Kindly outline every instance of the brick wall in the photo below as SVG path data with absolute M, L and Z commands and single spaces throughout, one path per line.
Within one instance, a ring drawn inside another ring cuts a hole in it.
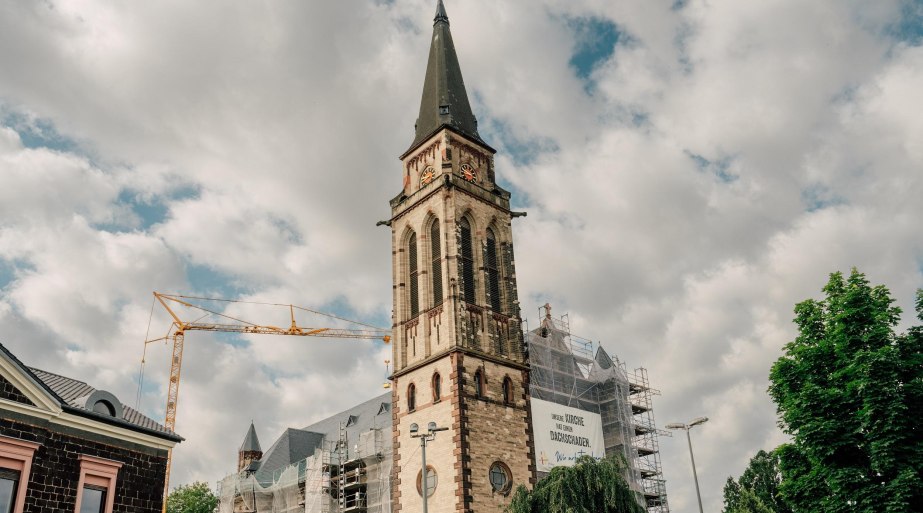
M 34 455 L 24 509 L 26 513 L 74 512 L 80 469 L 79 455 L 85 455 L 113 460 L 123 463 L 118 475 L 115 492 L 114 511 L 121 513 L 153 513 L 161 511 L 167 452 L 163 450 L 156 450 L 67 428 L 62 432 L 56 427 L 36 419 L 34 424 L 24 419 L 0 418 L 0 435 L 16 438 L 40 444 Z
M 4 377 L 0 375 L 0 398 L 10 400 L 15 402 L 32 406 L 36 406 L 27 398 L 11 383 Z

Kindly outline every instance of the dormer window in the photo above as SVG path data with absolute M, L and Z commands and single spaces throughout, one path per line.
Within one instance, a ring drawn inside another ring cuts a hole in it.
M 115 409 L 113 405 L 109 402 L 105 400 L 99 400 L 94 403 L 91 409 L 95 412 L 110 416 L 115 417 Z
M 442 105 L 439 107 L 439 111 L 440 115 L 448 115 L 449 113 L 449 106 L 447 105 Z
M 103 390 L 96 390 L 87 395 L 76 400 L 77 405 L 95 413 L 111 417 L 119 418 L 123 418 L 124 410 L 122 404 L 115 395 Z

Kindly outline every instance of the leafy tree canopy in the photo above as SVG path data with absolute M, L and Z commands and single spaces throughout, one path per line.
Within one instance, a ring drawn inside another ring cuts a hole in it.
M 771 513 L 793 513 L 780 495 L 781 474 L 779 468 L 779 458 L 777 453 L 760 450 L 750 461 L 749 465 L 737 481 L 729 477 L 724 489 L 724 508 L 723 513 L 746 513 L 764 511 Z
M 588 456 L 583 456 L 575 462 L 573 467 L 557 466 L 530 491 L 521 485 L 517 489 L 510 504 L 507 509 L 507 513 L 645 513 L 645 508 L 641 506 L 639 494 L 631 490 L 625 479 L 626 467 L 623 459 L 607 458 L 598 461 Z
M 807 300 L 797 305 L 795 311 L 799 335 L 785 347 L 785 354 L 771 367 L 769 392 L 776 404 L 780 425 L 793 441 L 777 449 L 782 477 L 781 492 L 786 502 L 798 513 L 820 512 L 831 513 L 847 512 L 892 513 L 911 511 L 923 503 L 923 436 L 920 426 L 920 413 L 923 409 L 923 327 L 917 325 L 901 336 L 894 332 L 901 314 L 885 286 L 871 286 L 863 274 L 853 269 L 848 278 L 835 272 L 823 290 L 826 296 L 823 300 Z M 916 298 L 917 317 L 923 322 L 923 293 L 921 289 Z
M 774 513 L 774 511 L 769 507 L 751 490 L 746 488 L 741 488 L 737 503 L 731 509 L 725 510 L 729 513 Z
M 218 503 L 218 498 L 211 490 L 208 484 L 203 482 L 196 482 L 189 485 L 177 486 L 170 494 L 167 501 L 167 513 L 212 513 L 217 509 Z

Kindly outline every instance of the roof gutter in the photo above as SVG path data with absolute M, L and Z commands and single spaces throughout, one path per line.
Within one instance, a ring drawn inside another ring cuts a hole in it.
M 87 410 L 83 408 L 72 406 L 62 402 L 62 410 L 69 413 L 119 427 L 139 432 L 159 438 L 179 443 L 186 439 L 174 433 L 163 432 L 134 424 L 124 420 Z

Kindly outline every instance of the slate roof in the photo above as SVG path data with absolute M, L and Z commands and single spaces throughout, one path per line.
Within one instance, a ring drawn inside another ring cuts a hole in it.
M 84 382 L 35 368 L 30 368 L 31 373 L 43 383 L 66 404 L 74 408 L 78 408 L 101 418 L 108 420 L 124 421 L 124 422 L 143 429 L 177 437 L 175 434 L 162 425 L 123 403 L 123 419 L 118 419 L 94 412 L 80 404 L 77 400 L 85 397 L 98 390 Z
M 477 122 L 470 106 L 449 25 L 449 21 L 442 0 L 439 0 L 436 13 L 419 114 L 415 127 L 415 138 L 405 155 L 416 148 L 444 126 L 490 148 L 480 137 L 477 130 Z
M 264 477 L 270 477 L 274 471 L 287 467 L 293 463 L 304 459 L 314 454 L 316 448 L 321 447 L 325 435 L 289 427 L 263 455 L 259 462 L 259 468 L 256 477 L 263 482 Z
M 95 419 L 107 423 L 117 425 L 177 442 L 183 441 L 183 438 L 136 410 L 123 404 L 123 418 L 117 418 L 99 413 L 85 407 L 78 400 L 98 391 L 84 382 L 42 370 L 28 367 L 2 344 L 0 344 L 0 352 L 21 369 L 25 376 L 39 386 L 45 389 L 53 398 L 59 402 L 62 408 L 83 416 Z
M 250 426 L 243 442 L 240 447 L 239 452 L 262 452 L 262 450 L 257 436 L 253 422 L 251 422 Z
M 347 437 L 350 441 L 358 441 L 361 433 L 377 428 L 391 427 L 391 393 L 386 393 L 303 428 L 288 428 L 263 455 L 259 461 L 256 476 L 259 481 L 269 481 L 274 472 L 313 455 L 316 449 L 322 447 L 324 441 L 338 439 L 341 422 L 348 422 Z

